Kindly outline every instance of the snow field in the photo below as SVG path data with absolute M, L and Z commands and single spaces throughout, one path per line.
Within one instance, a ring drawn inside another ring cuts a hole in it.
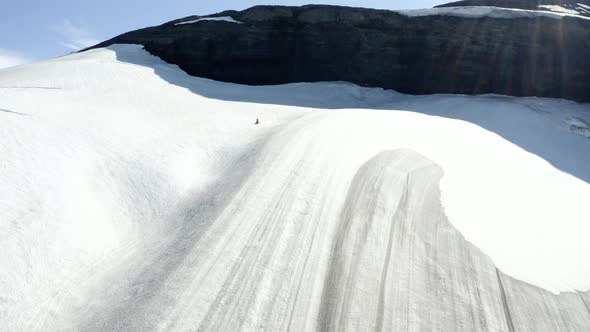
M 294 273 L 304 279 L 288 279 L 304 285 L 292 317 L 294 326 L 311 329 L 317 323 L 304 310 L 322 310 L 321 298 L 311 296 L 321 290 L 322 282 L 312 278 L 329 274 L 329 252 L 342 237 L 336 236 L 351 188 L 359 181 L 382 181 L 377 212 L 383 215 L 394 214 L 397 205 L 386 206 L 398 193 L 405 166 L 432 165 L 442 174 L 440 201 L 451 224 L 508 275 L 556 293 L 590 289 L 589 229 L 590 173 L 590 139 L 570 131 L 571 118 L 589 121 L 588 106 L 559 100 L 489 96 L 408 96 L 378 89 L 367 89 L 344 83 L 297 84 L 273 87 L 245 87 L 189 77 L 175 66 L 166 64 L 134 45 L 117 45 L 32 65 L 0 71 L 0 108 L 16 113 L 0 112 L 0 170 L 0 277 L 2 325 L 12 329 L 41 330 L 60 328 L 99 329 L 120 321 L 119 329 L 185 329 L 198 325 L 214 329 L 255 326 L 268 311 L 268 298 L 279 296 L 274 321 L 278 322 L 295 296 L 276 280 Z M 171 84 L 157 73 L 166 72 L 185 85 Z M 375 168 L 402 176 L 379 178 Z M 374 163 L 368 162 L 384 153 L 389 157 Z M 430 183 L 427 176 L 416 183 Z M 359 190 L 369 196 L 370 189 Z

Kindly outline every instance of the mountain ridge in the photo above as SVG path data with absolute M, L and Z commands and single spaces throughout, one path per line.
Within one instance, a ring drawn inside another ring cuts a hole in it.
M 141 44 L 151 53 L 170 63 L 177 64 L 190 75 L 239 84 L 258 85 L 327 81 L 348 81 L 362 86 L 383 88 L 411 94 L 453 93 L 473 95 L 491 93 L 507 95 L 563 98 L 590 103 L 590 21 L 582 17 L 543 11 L 523 11 L 486 7 L 443 8 L 413 11 L 392 11 L 322 5 L 300 7 L 278 6 L 257 6 L 241 11 L 228 11 L 208 16 L 194 16 L 123 34 L 93 47 L 104 47 L 114 44 Z M 228 17 L 240 23 L 222 21 L 220 17 Z

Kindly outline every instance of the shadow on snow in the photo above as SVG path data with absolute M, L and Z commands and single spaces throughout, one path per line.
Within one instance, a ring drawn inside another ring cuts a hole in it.
M 515 97 L 492 95 L 474 96 L 452 95 L 436 95 L 414 96 L 376 88 L 365 88 L 346 82 L 297 83 L 272 86 L 250 86 L 219 82 L 191 76 L 179 70 L 177 66 L 168 64 L 156 57 L 147 62 L 143 53 L 123 51 L 116 45 L 108 47 L 115 52 L 119 61 L 152 68 L 159 77 L 171 84 L 185 88 L 196 94 L 209 98 L 227 101 L 268 104 L 325 109 L 352 109 L 356 108 L 386 110 L 401 110 L 467 121 L 495 133 L 523 149 L 544 159 L 555 167 L 590 184 L 590 139 L 569 132 L 567 124 L 560 125 L 568 116 L 575 115 L 583 117 L 590 121 L 590 104 L 582 104 L 565 100 L 529 97 Z M 548 121 L 548 117 L 558 121 Z M 320 86 L 322 93 L 317 93 Z

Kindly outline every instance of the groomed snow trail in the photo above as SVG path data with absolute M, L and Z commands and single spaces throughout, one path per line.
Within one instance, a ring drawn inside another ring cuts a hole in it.
M 545 99 L 445 96 L 415 97 L 340 83 L 297 84 L 277 87 L 247 87 L 193 78 L 132 45 L 120 45 L 0 72 L 0 124 L 0 271 L 0 331 L 138 331 L 333 330 L 572 331 L 590 329 L 590 264 L 587 255 L 588 216 L 583 203 L 590 201 L 590 185 L 582 179 L 589 175 L 582 166 L 590 156 L 590 139 L 571 131 L 567 118 L 590 122 L 587 105 Z M 365 108 L 332 110 L 287 106 L 283 104 Z M 573 173 L 567 174 L 546 161 L 542 156 Z M 530 153 L 502 137 L 539 153 L 542 157 Z M 530 255 L 544 249 L 542 260 Z

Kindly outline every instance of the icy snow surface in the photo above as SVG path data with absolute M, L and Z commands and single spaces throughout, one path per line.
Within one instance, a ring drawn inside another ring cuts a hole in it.
M 466 6 L 462 7 L 447 7 L 411 10 L 398 10 L 397 12 L 403 15 L 411 17 L 416 17 L 437 15 L 448 16 L 454 16 L 472 18 L 488 17 L 505 19 L 520 18 L 525 18 L 546 17 L 559 19 L 565 17 L 574 17 L 582 19 L 590 19 L 587 17 L 564 12 L 528 10 L 520 9 L 493 7 L 491 6 Z
M 570 124 L 570 130 L 575 133 L 581 135 L 585 137 L 590 138 L 590 126 L 583 120 L 579 118 L 573 117 L 569 117 L 565 119 L 565 121 L 569 126 Z
M 590 14 L 590 6 L 585 4 L 577 3 L 578 7 L 575 9 L 583 14 Z
M 478 254 L 457 254 L 458 239 L 452 238 L 450 245 L 431 254 L 432 242 L 448 238 L 454 231 L 441 226 L 436 237 L 419 236 L 410 242 L 417 226 L 428 228 L 428 221 L 447 219 L 465 238 L 486 253 L 503 273 L 554 292 L 590 289 L 590 139 L 570 132 L 570 125 L 590 122 L 590 105 L 561 100 L 496 96 L 411 96 L 344 83 L 322 83 L 259 87 L 241 86 L 192 77 L 133 45 L 117 45 L 0 72 L 0 324 L 11 330 L 98 329 L 189 329 L 200 324 L 213 330 L 239 316 L 242 327 L 258 327 L 256 317 L 277 323 L 272 313 L 291 311 L 289 321 L 276 328 L 336 327 L 338 313 L 374 310 L 386 325 L 389 310 L 402 310 L 386 301 L 400 297 L 391 293 L 377 307 L 361 306 L 363 294 L 378 299 L 379 290 L 358 289 L 381 271 L 351 276 L 349 266 L 371 267 L 376 257 L 388 259 L 370 248 L 388 248 L 385 228 L 414 216 L 398 245 L 423 253 L 439 279 L 427 279 L 451 287 L 472 287 L 464 281 L 446 282 L 464 272 L 490 285 L 490 298 L 481 286 L 473 299 L 499 299 L 498 280 L 508 281 Z M 347 255 L 328 272 L 330 250 L 355 250 L 364 248 L 352 262 Z M 350 297 L 340 297 L 339 288 L 347 286 L 346 275 L 360 283 Z M 399 283 L 423 280 L 398 276 L 401 266 L 382 276 Z M 433 308 L 443 310 L 469 302 L 455 298 Z M 451 275 L 442 275 L 446 265 L 432 259 L 454 261 Z M 442 301 L 456 293 L 423 293 Z M 291 277 L 303 276 L 297 283 L 272 288 Z M 336 302 L 328 305 L 310 294 L 323 294 Z M 372 212 L 375 231 L 362 228 Z M 336 278 L 322 292 L 320 277 Z M 340 322 L 359 322 L 354 316 L 344 316 Z M 461 319 L 443 313 L 438 319 Z M 308 319 L 316 310 L 323 319 Z M 438 201 L 443 204 L 446 217 L 439 212 Z M 413 260 L 394 256 L 398 263 Z M 441 176 L 441 199 L 436 185 Z M 361 302 L 346 302 L 357 295 Z M 497 300 L 492 308 L 502 308 Z
M 558 5 L 539 5 L 538 7 L 543 9 L 547 9 L 553 12 L 557 12 L 567 14 L 576 15 L 581 14 L 577 11 L 572 9 L 568 9 Z
M 242 24 L 242 22 L 236 20 L 229 16 L 225 16 L 223 17 L 213 17 L 201 18 L 196 20 L 192 20 L 180 22 L 175 24 L 176 25 L 180 25 L 191 24 L 203 21 L 222 21 L 226 22 Z

